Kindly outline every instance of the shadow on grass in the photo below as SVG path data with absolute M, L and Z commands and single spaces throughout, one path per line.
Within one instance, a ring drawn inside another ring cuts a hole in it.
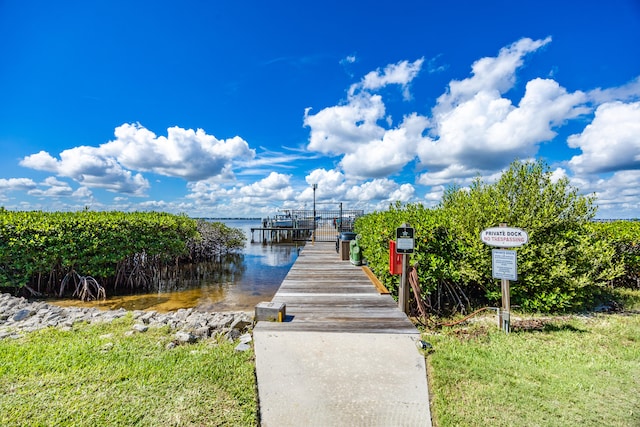
M 566 322 L 559 322 L 558 319 L 526 319 L 512 322 L 511 329 L 514 332 L 561 332 L 565 331 L 582 333 L 586 333 L 587 329 L 582 329 Z

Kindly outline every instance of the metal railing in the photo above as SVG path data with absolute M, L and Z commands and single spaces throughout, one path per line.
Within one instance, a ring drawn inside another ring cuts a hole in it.
M 353 231 L 355 219 L 365 214 L 363 210 L 349 210 L 341 209 L 331 210 L 324 209 L 315 211 L 315 218 L 313 210 L 291 210 L 292 217 L 296 219 L 296 227 L 301 228 L 313 228 L 315 233 L 315 239 L 318 241 L 335 241 L 338 234 L 343 231 Z

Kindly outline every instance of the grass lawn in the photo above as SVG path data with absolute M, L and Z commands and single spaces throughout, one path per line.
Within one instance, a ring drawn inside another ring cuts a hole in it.
M 134 323 L 130 316 L 110 324 L 77 326 L 71 331 L 49 329 L 27 334 L 22 338 L 0 340 L 0 426 L 46 425 L 75 426 L 153 426 L 220 425 L 248 426 L 257 425 L 257 398 L 252 351 L 236 352 L 232 343 L 201 342 L 169 349 L 164 348 L 173 338 L 173 333 L 167 328 L 150 328 L 147 332 L 130 336 L 125 334 Z
M 233 343 L 208 341 L 165 349 L 174 336 L 168 328 L 151 328 L 143 334 L 128 335 L 134 320 L 129 316 L 109 324 L 76 326 L 72 331 L 49 329 L 27 334 L 21 339 L 0 339 L 0 426 L 170 426 L 209 425 L 258 426 L 258 411 L 253 352 L 235 352 Z M 434 426 L 640 426 L 640 311 L 635 313 L 545 318 L 535 317 L 512 322 L 513 332 L 506 336 L 494 323 L 482 322 L 442 329 L 436 333 L 425 332 L 424 339 L 433 345 L 433 350 L 427 357 Z
M 513 332 L 506 335 L 494 325 L 479 323 L 473 326 L 445 329 L 436 334 L 425 333 L 424 338 L 433 345 L 433 352 L 427 357 L 434 424 L 439 427 L 462 426 L 640 426 L 640 314 L 607 314 L 550 318 L 534 318 L 520 322 L 512 322 Z

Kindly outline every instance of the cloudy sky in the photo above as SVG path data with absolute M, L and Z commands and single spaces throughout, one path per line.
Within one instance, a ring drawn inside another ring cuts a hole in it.
M 557 176 L 567 176 L 581 192 L 597 194 L 600 218 L 640 218 L 640 0 L 564 2 L 555 0 L 377 1 L 324 0 L 320 2 L 244 0 L 126 1 L 118 0 L 72 1 L 0 0 L 0 206 L 15 210 L 158 210 L 207 217 L 267 216 L 282 208 L 312 208 L 314 183 L 318 203 L 342 203 L 347 209 L 379 210 L 398 200 L 436 206 L 448 185 L 466 186 L 478 174 L 492 182 L 515 159 L 545 159 Z

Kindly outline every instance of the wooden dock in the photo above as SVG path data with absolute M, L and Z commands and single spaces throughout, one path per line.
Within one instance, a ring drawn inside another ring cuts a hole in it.
M 335 249 L 335 242 L 317 242 L 305 246 L 272 301 L 286 303 L 286 318 L 284 322 L 259 321 L 253 331 L 260 413 L 260 423 L 263 427 L 332 426 L 431 426 L 428 385 L 425 358 L 415 346 L 421 335 L 388 293 L 381 293 L 361 268 L 341 259 Z
M 349 261 L 342 261 L 335 249 L 335 243 L 325 242 L 317 242 L 305 246 L 271 302 L 286 303 L 286 319 L 283 323 L 259 322 L 255 328 L 283 331 L 287 330 L 329 332 L 418 334 L 417 330 L 403 312 L 399 310 L 396 303 L 390 295 L 381 293 L 361 267 L 352 265 Z
M 282 242 L 309 241 L 314 230 L 313 228 L 297 228 L 275 227 L 253 227 L 250 229 L 251 235 L 251 243 L 255 242 L 254 232 L 259 232 L 259 241 L 262 242 L 278 243 Z

